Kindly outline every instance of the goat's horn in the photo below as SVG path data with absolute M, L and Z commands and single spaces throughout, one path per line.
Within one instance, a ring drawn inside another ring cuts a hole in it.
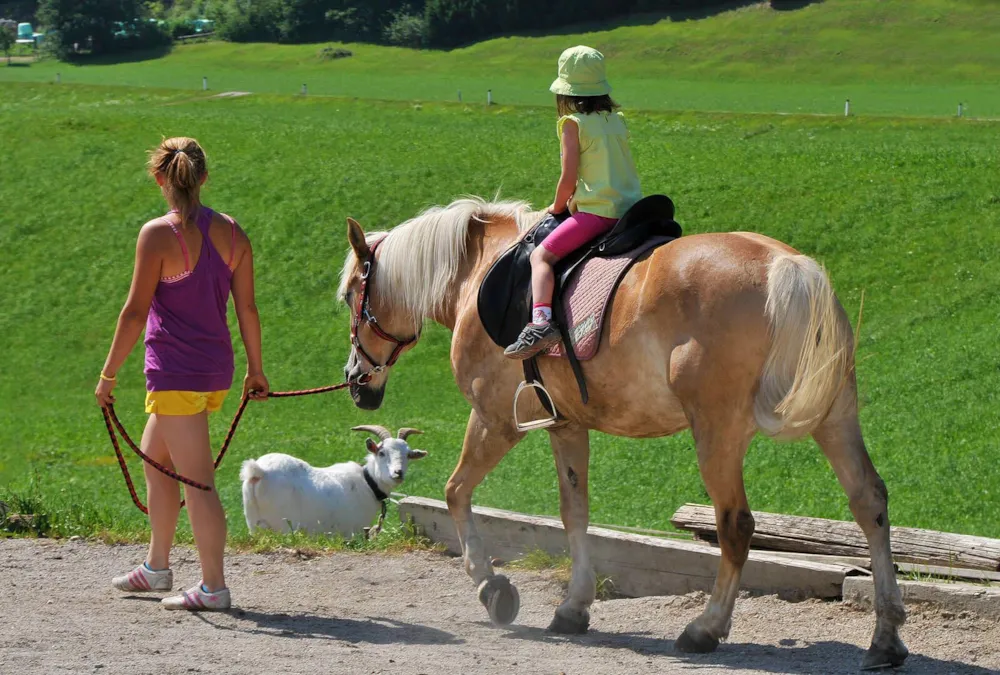
M 384 427 L 379 425 L 362 425 L 351 428 L 355 431 L 363 431 L 377 434 L 382 442 L 393 437 L 390 431 Z
M 407 437 L 412 434 L 422 434 L 423 432 L 417 429 L 413 428 L 402 428 L 398 430 L 397 438 L 399 439 L 406 440 Z

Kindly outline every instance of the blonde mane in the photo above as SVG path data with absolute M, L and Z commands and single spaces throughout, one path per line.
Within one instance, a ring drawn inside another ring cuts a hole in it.
M 487 201 L 477 197 L 468 197 L 444 206 L 432 207 L 388 232 L 373 232 L 366 235 L 368 243 L 384 238 L 378 249 L 378 282 L 372 286 L 377 299 L 412 315 L 415 326 L 419 326 L 423 318 L 439 310 L 466 256 L 469 226 L 472 221 L 485 222 L 495 218 L 513 219 L 521 233 L 539 221 L 540 214 L 531 211 L 530 205 L 523 201 Z M 358 270 L 359 262 L 354 252 L 349 250 L 340 279 L 339 297 L 343 299 L 347 290 L 347 283 Z

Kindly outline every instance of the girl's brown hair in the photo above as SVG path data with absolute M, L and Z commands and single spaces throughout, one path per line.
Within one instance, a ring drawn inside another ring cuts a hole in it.
M 193 219 L 200 200 L 200 188 L 207 171 L 206 155 L 196 139 L 184 137 L 175 137 L 163 140 L 155 150 L 151 151 L 147 167 L 151 176 L 163 176 L 165 194 L 171 206 L 177 210 L 185 223 Z
M 557 111 L 560 117 L 574 113 L 587 114 L 602 112 L 609 113 L 617 111 L 620 107 L 609 95 L 593 96 L 570 96 L 556 94 Z

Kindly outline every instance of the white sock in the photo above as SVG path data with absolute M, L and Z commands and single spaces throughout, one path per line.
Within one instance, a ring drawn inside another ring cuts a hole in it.
M 542 324 L 550 322 L 552 318 L 552 310 L 551 305 L 545 304 L 535 304 L 533 307 L 532 318 L 532 322 L 538 324 Z

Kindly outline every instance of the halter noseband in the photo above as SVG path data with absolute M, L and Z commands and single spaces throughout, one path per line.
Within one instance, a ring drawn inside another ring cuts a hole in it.
M 373 275 L 376 261 L 375 252 L 384 239 L 380 239 L 371 246 L 368 258 L 363 265 L 363 272 L 361 276 L 361 286 L 357 305 L 351 328 L 351 343 L 359 354 L 373 367 L 357 380 L 358 384 L 364 384 L 371 380 L 372 376 L 394 365 L 405 348 L 417 340 L 419 334 L 405 340 L 401 340 L 391 335 L 381 328 L 375 316 L 371 313 L 369 297 L 370 286 L 369 281 Z M 362 319 L 380 339 L 394 344 L 393 352 L 385 364 L 378 364 L 361 345 L 359 335 Z

